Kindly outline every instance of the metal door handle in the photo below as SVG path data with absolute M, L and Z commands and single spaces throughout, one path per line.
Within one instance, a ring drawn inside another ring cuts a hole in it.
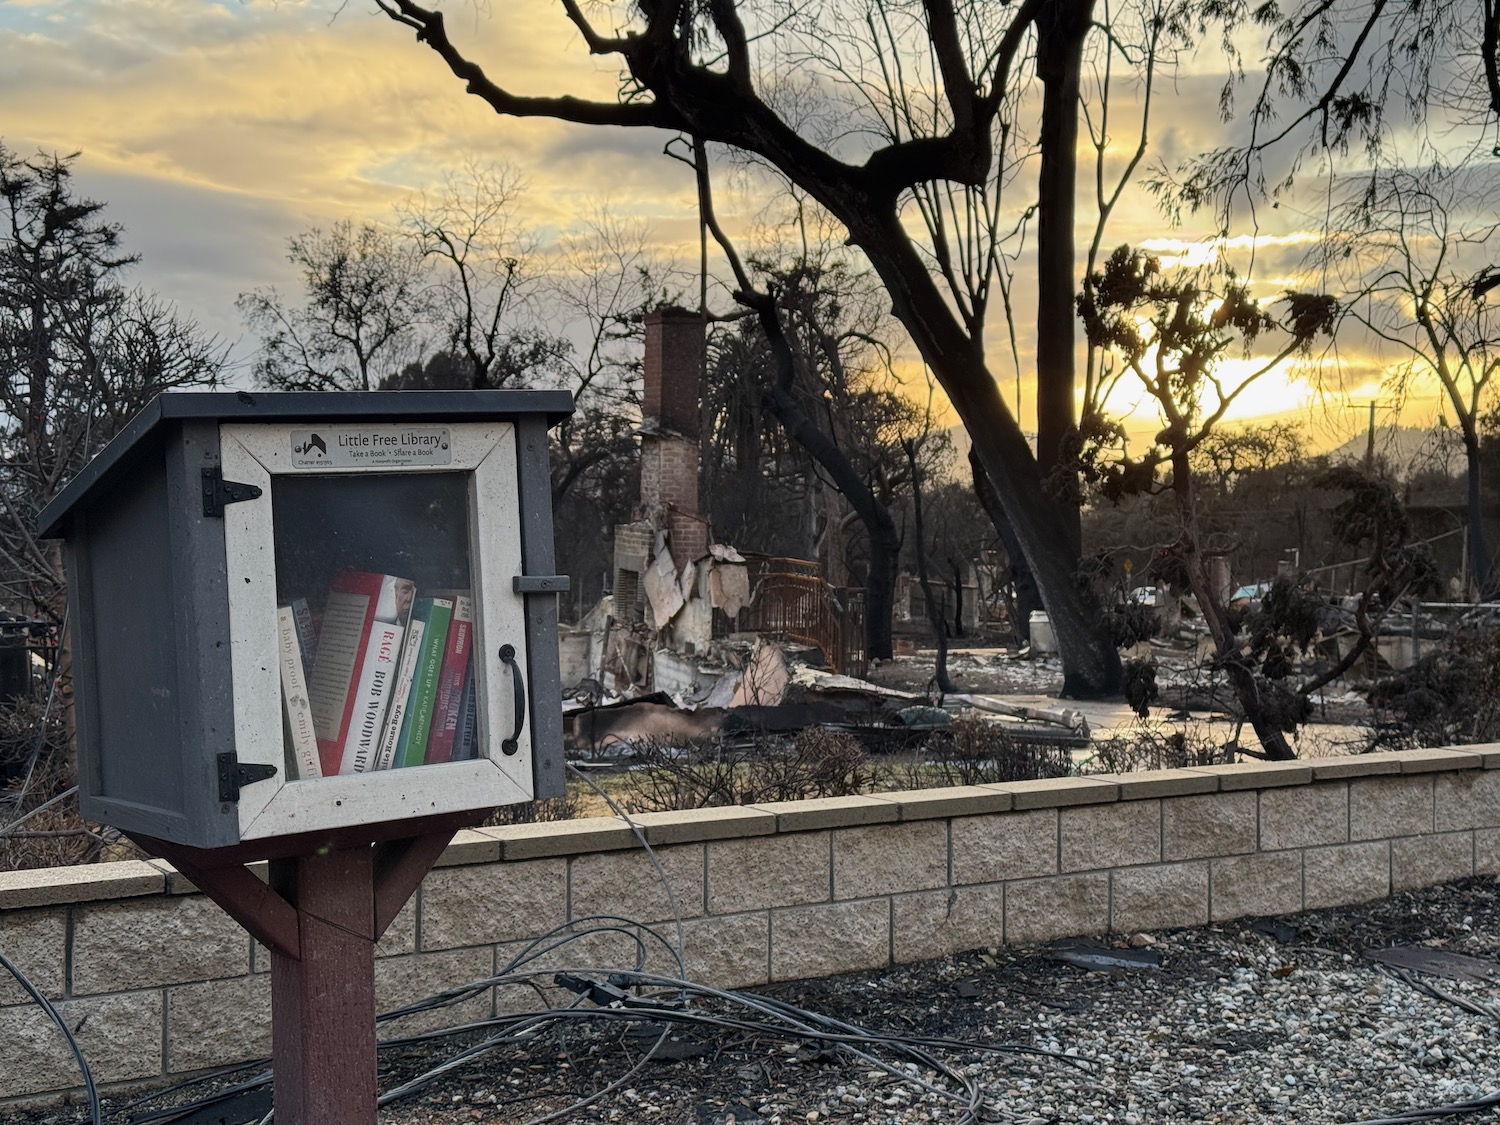
M 518 740 L 523 730 L 527 706 L 525 686 L 523 676 L 516 659 L 515 649 L 511 644 L 504 644 L 499 651 L 499 659 L 509 666 L 511 671 L 515 706 L 514 728 L 510 737 L 501 741 L 502 753 L 508 756 L 516 754 L 519 748 Z

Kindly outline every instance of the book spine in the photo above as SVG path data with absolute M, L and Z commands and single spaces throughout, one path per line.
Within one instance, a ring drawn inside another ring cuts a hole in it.
M 277 613 L 281 684 L 286 733 L 292 750 L 292 762 L 297 775 L 291 781 L 321 777 L 321 763 L 293 607 L 279 607 Z
M 355 685 L 363 665 L 371 630 L 374 599 L 362 594 L 334 592 L 325 605 L 318 655 L 309 684 L 323 776 L 339 774 L 344 746 L 356 703 Z
M 403 644 L 401 660 L 373 769 L 378 770 L 390 769 L 394 766 L 396 749 L 420 659 L 422 639 L 426 629 L 426 622 L 413 616 Z
M 295 598 L 289 603 L 294 617 L 296 634 L 300 649 L 304 668 L 312 667 L 315 658 L 316 648 L 316 632 L 310 606 L 305 598 Z
M 393 692 L 399 666 L 403 627 L 378 621 L 372 630 L 360 676 L 358 688 L 354 696 L 356 703 L 355 718 L 350 726 L 341 757 L 340 774 L 367 772 L 373 765 L 386 712 Z
M 416 677 L 413 684 L 395 756 L 395 766 L 402 767 L 423 764 L 436 700 L 447 636 L 451 622 L 453 602 L 447 599 L 433 599 Z
M 450 626 L 425 760 L 429 764 L 452 761 L 453 745 L 458 723 L 465 668 L 469 658 L 473 619 L 472 599 L 465 595 L 457 595 L 454 600 L 453 620 Z
M 458 727 L 454 742 L 453 761 L 477 759 L 477 686 L 471 645 L 471 655 L 467 665 L 460 706 Z
M 318 656 L 310 688 L 318 735 L 323 775 L 364 771 L 371 764 L 374 746 L 356 771 L 344 760 L 348 749 L 362 739 L 362 724 L 368 717 L 361 689 L 369 685 L 371 637 L 390 625 L 403 630 L 407 620 L 398 593 L 412 584 L 408 580 L 372 572 L 345 570 L 336 575 L 324 608 L 322 626 L 318 639 Z M 382 688 L 388 693 L 391 684 L 385 683 Z

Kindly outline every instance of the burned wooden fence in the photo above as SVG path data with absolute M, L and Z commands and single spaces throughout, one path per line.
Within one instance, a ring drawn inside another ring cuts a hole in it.
M 751 632 L 778 637 L 819 647 L 834 672 L 857 677 L 864 676 L 868 664 L 865 646 L 865 601 L 863 588 L 833 587 L 822 578 L 818 564 L 804 560 L 753 556 L 748 562 L 752 600 L 732 619 L 720 612 L 716 632 Z

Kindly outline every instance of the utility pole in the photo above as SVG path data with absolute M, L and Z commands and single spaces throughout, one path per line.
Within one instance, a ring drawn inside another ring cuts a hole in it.
M 1365 403 L 1353 403 L 1347 404 L 1346 409 L 1368 409 L 1367 445 L 1364 460 L 1364 465 L 1366 473 L 1373 473 L 1375 460 L 1375 418 L 1377 409 L 1394 410 L 1399 410 L 1398 404 L 1377 400 L 1370 400 Z

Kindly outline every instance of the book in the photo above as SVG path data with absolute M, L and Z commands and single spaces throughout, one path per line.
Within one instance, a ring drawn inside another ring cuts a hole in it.
M 453 615 L 445 647 L 437 697 L 434 708 L 429 738 L 424 761 L 429 764 L 452 761 L 453 745 L 457 730 L 465 670 L 471 656 L 473 616 L 473 600 L 466 592 L 455 593 Z
M 425 627 L 413 682 L 410 689 L 392 762 L 393 768 L 423 764 L 438 690 L 444 652 L 454 606 L 453 599 L 431 597 L 417 598 L 412 617 L 423 620 Z
M 395 761 L 395 753 L 421 654 L 421 646 L 427 623 L 414 611 L 408 625 L 402 648 L 401 660 L 372 770 L 392 769 Z
M 321 777 L 321 764 L 296 620 L 296 610 L 291 606 L 280 606 L 277 611 L 278 649 L 285 738 L 291 752 L 289 766 L 292 774 L 289 781 Z
M 371 759 L 395 673 L 401 635 L 410 613 L 415 586 L 410 580 L 371 572 L 345 571 L 335 577 L 324 606 L 315 659 L 308 686 L 323 776 L 349 771 L 343 769 L 346 751 L 367 735 Z
M 472 650 L 467 664 L 459 711 L 459 720 L 451 760 L 470 760 L 478 757 L 477 722 L 477 688 Z
M 310 607 L 306 598 L 298 597 L 287 603 L 293 612 L 298 643 L 304 668 L 312 667 L 316 650 L 316 632 Z
M 373 623 L 362 664 L 358 686 L 352 697 L 354 702 L 353 715 L 344 744 L 339 773 L 344 774 L 364 773 L 373 767 L 384 722 L 398 674 L 404 629 L 401 625 L 377 620 Z

